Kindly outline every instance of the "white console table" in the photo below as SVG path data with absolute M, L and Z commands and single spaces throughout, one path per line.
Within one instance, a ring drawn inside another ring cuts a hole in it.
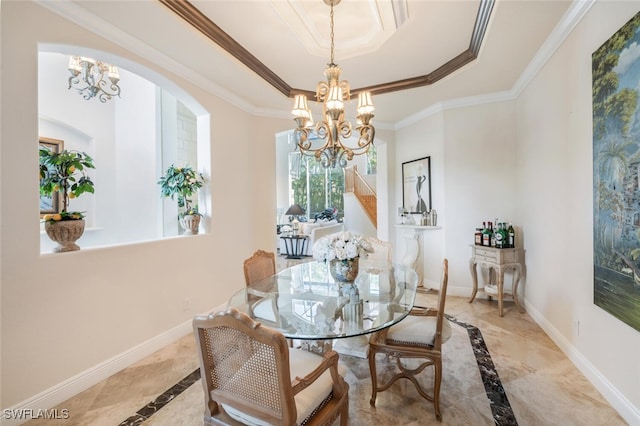
M 492 296 L 497 296 L 499 316 L 503 317 L 503 299 L 505 294 L 512 296 L 515 306 L 521 313 L 525 312 L 518 299 L 518 284 L 522 273 L 523 263 L 523 256 L 520 249 L 516 248 L 508 248 L 502 249 L 491 247 L 471 245 L 472 249 L 472 256 L 470 260 L 470 267 L 473 283 L 473 290 L 469 302 L 470 304 L 474 300 L 478 291 L 485 293 L 491 301 Z M 478 289 L 477 265 L 484 267 L 489 269 L 489 283 L 482 288 Z M 514 269 L 512 288 L 511 293 L 504 291 L 504 271 Z M 496 283 L 492 282 L 491 269 L 495 271 Z
M 421 247 L 424 242 L 421 242 L 421 236 L 424 232 L 442 229 L 442 226 L 428 226 L 397 224 L 394 226 L 401 231 L 405 244 L 405 250 L 403 258 L 398 260 L 400 264 L 410 267 L 416 271 L 419 277 L 418 288 L 423 288 L 424 270 L 423 260 L 421 254 Z

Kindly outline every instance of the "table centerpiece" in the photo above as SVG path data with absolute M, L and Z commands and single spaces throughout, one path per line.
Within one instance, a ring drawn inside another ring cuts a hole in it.
M 344 231 L 326 236 L 319 239 L 313 246 L 313 256 L 314 260 L 329 263 L 330 272 L 335 281 L 339 283 L 353 283 L 358 275 L 359 265 L 359 258 L 373 252 L 373 247 L 365 238 L 360 235 L 352 233 L 348 231 Z

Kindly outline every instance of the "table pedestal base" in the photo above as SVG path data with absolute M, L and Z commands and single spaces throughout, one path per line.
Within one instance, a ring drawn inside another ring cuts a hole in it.
M 367 357 L 369 342 L 367 336 L 357 336 L 355 337 L 339 339 L 334 343 L 333 348 L 335 351 L 341 354 L 348 355 L 360 358 L 366 359 Z
M 300 340 L 300 349 L 302 349 L 316 354 L 323 355 L 329 351 L 333 350 L 332 340 Z

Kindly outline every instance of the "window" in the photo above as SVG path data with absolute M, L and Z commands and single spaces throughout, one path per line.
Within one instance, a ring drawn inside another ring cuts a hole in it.
M 371 145 L 366 155 L 367 163 L 367 175 L 370 175 L 377 174 L 377 150 L 375 145 Z
M 306 210 L 308 219 L 312 219 L 327 208 L 333 207 L 337 209 L 339 218 L 344 217 L 344 171 L 340 168 L 332 168 L 326 169 L 312 157 L 302 156 L 298 153 L 289 156 L 290 192 L 290 204 L 298 204 Z
M 170 81 L 136 64 L 107 54 L 73 47 L 44 45 L 39 47 L 38 82 L 39 137 L 64 140 L 64 148 L 86 152 L 94 159 L 95 169 L 91 171 L 96 194 L 86 194 L 72 201 L 68 209 L 86 212 L 85 232 L 78 243 L 82 248 L 155 240 L 182 233 L 178 223 L 178 209 L 175 201 L 162 199 L 157 181 L 169 165 L 181 166 L 188 164 L 209 177 L 209 115 L 194 99 Z M 95 98 L 86 100 L 75 90 L 68 90 L 69 58 L 72 53 L 101 59 L 119 67 L 121 94 L 104 103 Z M 208 198 L 201 189 L 199 204 L 200 211 L 206 215 L 211 211 Z M 41 240 L 41 253 L 49 253 L 54 244 L 42 233 Z M 137 74 L 127 70 L 136 68 Z M 137 219 L 130 220 L 133 214 Z

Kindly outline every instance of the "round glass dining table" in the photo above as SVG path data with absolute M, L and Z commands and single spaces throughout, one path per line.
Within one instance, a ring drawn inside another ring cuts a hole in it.
M 387 269 L 367 267 L 361 263 L 360 270 L 355 282 L 351 284 L 339 283 L 332 278 L 328 263 L 312 261 L 295 265 L 239 291 L 230 298 L 228 305 L 246 313 L 255 320 L 282 333 L 287 338 L 301 340 L 326 340 L 360 336 L 389 327 L 405 318 L 413 307 L 418 279 L 416 271 L 402 265 L 389 265 Z

